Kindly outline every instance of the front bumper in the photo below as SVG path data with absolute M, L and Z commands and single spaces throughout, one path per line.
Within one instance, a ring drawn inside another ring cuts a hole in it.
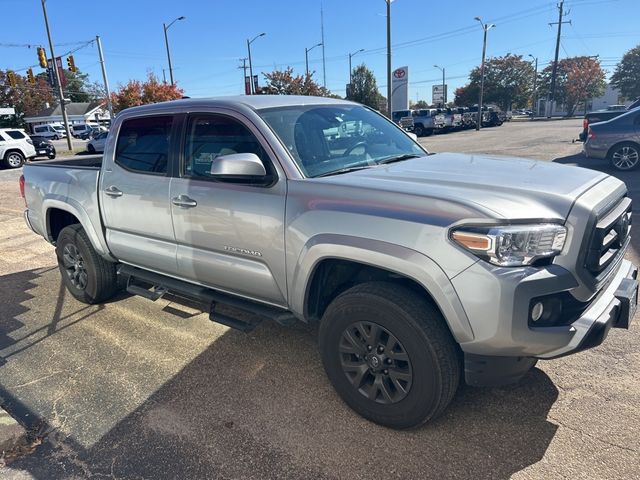
M 617 325 L 623 310 L 619 289 L 626 279 L 636 282 L 637 268 L 630 262 L 623 258 L 597 294 L 581 310 L 578 317 L 569 324 L 556 324 L 552 326 L 533 326 L 529 320 L 531 299 L 564 292 L 569 293 L 579 285 L 570 271 L 556 265 L 539 268 L 526 267 L 513 269 L 492 266 L 484 262 L 478 262 L 453 279 L 452 282 L 468 316 L 474 335 L 472 341 L 461 343 L 461 348 L 466 354 L 507 357 L 533 357 L 547 359 L 565 355 L 596 346 L 603 341 L 611 327 L 625 325 Z

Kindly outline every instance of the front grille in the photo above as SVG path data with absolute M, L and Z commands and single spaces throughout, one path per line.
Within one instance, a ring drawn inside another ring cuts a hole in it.
M 615 207 L 598 219 L 590 241 L 585 260 L 585 268 L 596 277 L 601 277 L 606 275 L 607 269 L 619 255 L 623 253 L 630 239 L 632 202 L 630 198 L 624 198 Z

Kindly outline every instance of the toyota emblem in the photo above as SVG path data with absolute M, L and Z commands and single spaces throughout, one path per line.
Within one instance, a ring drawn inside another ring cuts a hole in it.
M 395 78 L 400 79 L 404 78 L 406 74 L 406 71 L 403 69 L 398 69 L 394 71 L 393 74 Z

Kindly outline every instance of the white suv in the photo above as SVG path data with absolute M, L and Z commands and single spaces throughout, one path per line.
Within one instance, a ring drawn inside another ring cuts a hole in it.
M 22 166 L 26 159 L 30 159 L 36 156 L 36 151 L 33 145 L 33 142 L 22 129 L 14 129 L 8 128 L 6 129 L 0 129 L 0 158 L 4 166 L 8 168 L 18 168 Z

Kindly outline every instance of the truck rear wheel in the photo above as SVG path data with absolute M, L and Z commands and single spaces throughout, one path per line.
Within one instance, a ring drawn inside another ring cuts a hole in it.
M 70 293 L 78 300 L 84 303 L 91 304 L 100 303 L 112 297 L 117 290 L 117 276 L 115 264 L 104 260 L 95 250 L 81 225 L 75 224 L 63 228 L 58 237 L 56 245 L 56 253 L 63 282 Z
M 344 401 L 361 416 L 385 426 L 398 429 L 416 427 L 440 415 L 452 400 L 460 381 L 461 365 L 458 348 L 438 310 L 425 298 L 417 293 L 398 285 L 382 282 L 371 282 L 358 285 L 342 293 L 330 304 L 322 318 L 319 334 L 320 350 L 325 370 L 333 386 Z

